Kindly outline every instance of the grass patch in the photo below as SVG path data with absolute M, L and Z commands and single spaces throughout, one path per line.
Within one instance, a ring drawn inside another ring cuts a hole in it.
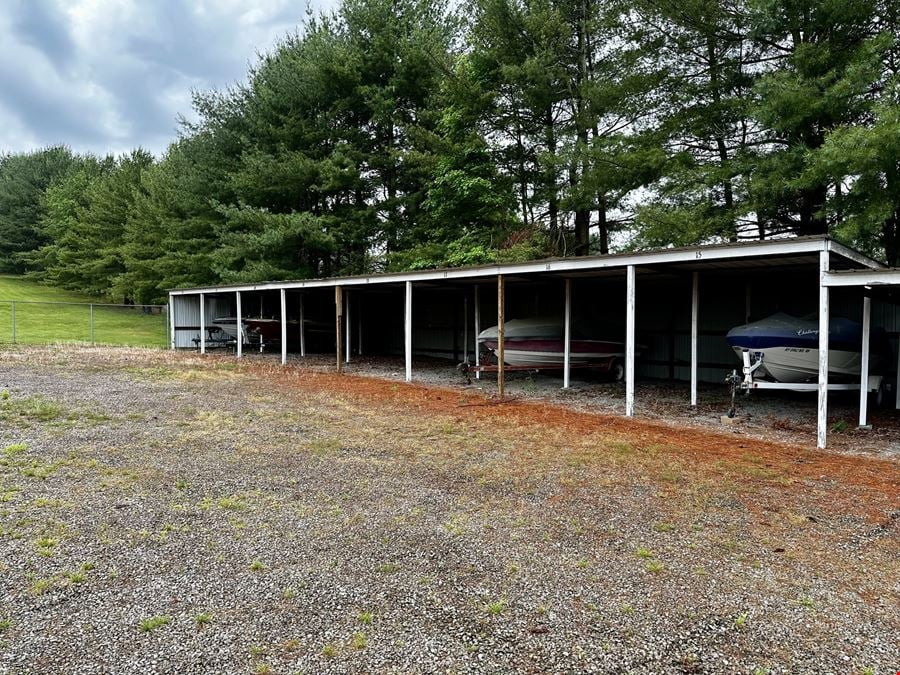
M 210 613 L 202 612 L 194 616 L 195 623 L 198 628 L 202 628 L 212 622 L 213 617 Z
M 493 601 L 486 604 L 484 608 L 487 613 L 495 616 L 499 615 L 503 612 L 506 607 L 506 601 L 502 599 Z
M 22 421 L 51 422 L 63 417 L 65 410 L 62 405 L 48 400 L 39 395 L 20 398 L 8 397 L 0 402 L 0 420 L 11 422 Z
M 141 632 L 150 632 L 167 625 L 171 623 L 171 618 L 164 615 L 158 615 L 141 620 L 138 627 Z
M 39 284 L 18 276 L 0 275 L 0 343 L 12 342 L 11 301 L 16 301 L 16 342 L 20 344 L 50 344 L 62 342 L 91 342 L 91 317 L 90 304 L 95 303 L 93 336 L 96 343 L 132 346 L 145 346 L 163 348 L 167 345 L 166 320 L 163 313 L 145 314 L 140 307 L 108 307 L 100 305 L 102 299 Z M 83 304 L 33 304 L 31 303 L 79 303 Z
M 645 566 L 645 569 L 649 572 L 653 574 L 659 574 L 665 569 L 664 564 L 657 560 L 649 560 Z

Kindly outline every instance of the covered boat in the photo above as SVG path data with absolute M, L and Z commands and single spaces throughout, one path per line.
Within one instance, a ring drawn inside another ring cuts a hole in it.
M 744 351 L 749 351 L 755 361 L 763 361 L 757 373 L 767 375 L 777 382 L 790 383 L 803 383 L 817 380 L 819 367 L 819 330 L 818 319 L 811 317 L 800 318 L 780 312 L 755 322 L 733 328 L 726 335 L 727 341 L 740 358 Z M 862 325 L 847 318 L 831 318 L 829 329 L 829 377 L 839 381 L 857 379 L 860 373 L 861 363 Z M 882 343 L 885 338 L 884 331 L 872 331 L 872 366 L 876 367 L 883 348 Z
M 259 335 L 265 343 L 274 343 L 281 340 L 281 321 L 277 318 L 242 318 L 242 323 L 245 329 L 245 333 L 253 333 Z M 305 319 L 305 324 L 308 338 L 324 333 L 330 336 L 334 329 L 332 325 L 326 322 Z M 237 339 L 237 317 L 219 317 L 212 320 L 213 325 L 219 328 L 233 338 Z M 300 321 L 295 319 L 287 319 L 287 337 L 289 343 L 300 343 Z
M 564 364 L 564 327 L 560 318 L 542 318 L 516 319 L 504 322 L 504 363 L 511 366 L 543 368 L 562 368 Z M 610 374 L 618 380 L 624 376 L 624 343 L 604 340 L 573 338 L 570 342 L 570 363 L 574 366 L 594 366 Z M 495 354 L 498 347 L 498 326 L 492 326 L 479 333 L 478 340 L 486 349 Z

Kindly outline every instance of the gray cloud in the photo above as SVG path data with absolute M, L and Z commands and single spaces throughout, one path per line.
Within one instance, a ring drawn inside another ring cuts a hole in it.
M 269 49 L 278 39 L 296 28 L 304 16 L 306 4 L 292 0 L 143 0 L 7 0 L 0 16 L 0 154 L 60 143 L 97 154 L 118 153 L 140 146 L 160 154 L 176 134 L 178 113 L 190 116 L 190 93 L 196 89 L 223 88 L 243 79 L 257 52 Z M 314 8 L 331 5 L 333 0 L 318 0 Z

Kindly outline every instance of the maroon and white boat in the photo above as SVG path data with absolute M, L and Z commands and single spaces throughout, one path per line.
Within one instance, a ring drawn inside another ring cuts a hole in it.
M 561 320 L 556 318 L 533 318 L 506 321 L 504 327 L 504 363 L 508 365 L 549 369 L 562 368 L 564 364 L 564 328 Z M 592 366 L 609 373 L 618 380 L 624 376 L 624 344 L 616 341 L 572 338 L 570 342 L 570 365 L 575 366 Z M 493 326 L 481 332 L 478 337 L 479 343 L 496 355 L 498 344 L 497 326 Z

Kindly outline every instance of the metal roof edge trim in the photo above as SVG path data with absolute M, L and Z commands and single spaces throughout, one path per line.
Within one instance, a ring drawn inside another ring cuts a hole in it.
M 824 235 L 786 239 L 777 239 L 754 242 L 725 243 L 585 257 L 546 259 L 521 263 L 507 263 L 478 266 L 393 273 L 378 273 L 366 275 L 286 281 L 171 289 L 170 296 L 239 291 L 290 290 L 344 286 L 359 286 L 450 279 L 473 279 L 505 275 L 532 274 L 546 272 L 587 271 L 692 261 L 725 260 L 824 251 L 831 251 L 861 265 L 877 268 L 880 264 Z

